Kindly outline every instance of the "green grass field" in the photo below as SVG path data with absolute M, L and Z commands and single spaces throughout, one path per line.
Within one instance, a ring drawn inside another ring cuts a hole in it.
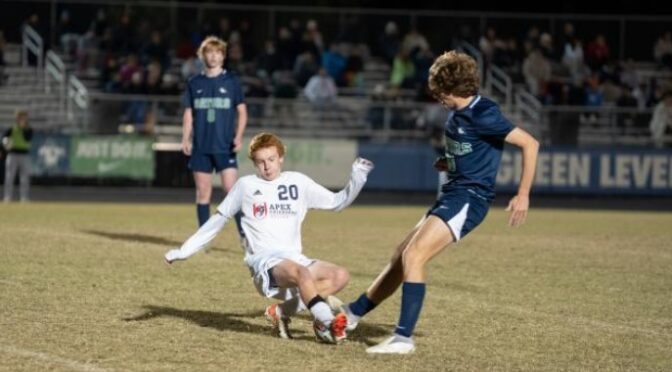
M 226 227 L 209 250 L 170 267 L 163 263 L 162 253 L 177 246 L 194 231 L 195 217 L 192 205 L 30 203 L 0 205 L 0 370 L 15 371 L 71 370 L 80 371 L 234 370 L 337 371 L 529 370 L 534 371 L 672 371 L 672 213 L 532 209 L 525 226 L 513 231 L 506 226 L 507 213 L 495 207 L 480 228 L 431 262 L 427 298 L 416 332 L 417 353 L 409 356 L 368 356 L 364 349 L 382 340 L 392 331 L 398 317 L 399 293 L 370 314 L 344 345 L 334 346 L 315 343 L 309 317 L 302 315 L 292 322 L 295 340 L 274 339 L 262 313 L 269 302 L 254 291 L 232 224 Z M 362 293 L 386 262 L 392 250 L 423 213 L 424 207 L 353 207 L 341 213 L 312 212 L 304 225 L 305 254 L 343 265 L 351 271 L 351 284 L 338 296 L 347 301 Z

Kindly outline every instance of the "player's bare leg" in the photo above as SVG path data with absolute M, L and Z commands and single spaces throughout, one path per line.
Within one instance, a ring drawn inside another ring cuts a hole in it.
M 395 292 L 401 284 L 404 278 L 403 274 L 402 255 L 407 246 L 416 234 L 420 227 L 420 224 L 424 221 L 424 217 L 420 222 L 407 236 L 402 243 L 397 246 L 390 261 L 388 264 L 374 281 L 367 291 L 366 294 L 370 300 L 377 304 L 381 303 Z
M 407 282 L 426 282 L 426 272 L 425 267 L 427 263 L 451 243 L 454 239 L 451 230 L 443 220 L 435 216 L 431 215 L 427 217 L 411 240 L 403 251 L 402 259 L 403 263 L 403 279 Z
M 394 293 L 399 287 L 403 281 L 404 277 L 403 263 L 402 259 L 404 251 L 409 243 L 417 233 L 425 219 L 424 215 L 423 217 L 414 228 L 397 247 L 394 252 L 390 261 L 374 281 L 365 293 L 360 296 L 357 300 L 343 307 L 348 319 L 347 331 L 351 331 L 356 328 L 361 317 L 381 303 Z
M 414 351 L 415 347 L 411 337 L 421 311 L 425 294 L 426 272 L 425 268 L 428 262 L 446 248 L 454 239 L 451 231 L 443 220 L 431 214 L 421 225 L 417 232 L 408 243 L 402 254 L 403 278 L 402 301 L 399 321 L 392 337 L 375 346 L 368 348 L 367 353 L 385 353 L 406 354 Z
M 203 172 L 194 172 L 194 178 L 196 190 L 196 202 L 199 204 L 209 204 L 211 199 L 212 187 L 211 174 Z
M 324 298 L 339 292 L 348 284 L 350 277 L 348 271 L 344 268 L 328 262 L 322 261 L 318 261 L 308 267 L 308 269 L 313 276 L 318 293 Z
M 278 286 L 283 288 L 294 287 L 298 287 L 301 298 L 313 315 L 315 319 L 314 328 L 317 337 L 322 341 L 333 343 L 338 343 L 345 339 L 345 328 L 347 324 L 347 320 L 344 314 L 339 314 L 335 318 L 329 306 L 319 294 L 313 275 L 309 269 L 290 260 L 283 260 L 272 269 L 272 274 Z

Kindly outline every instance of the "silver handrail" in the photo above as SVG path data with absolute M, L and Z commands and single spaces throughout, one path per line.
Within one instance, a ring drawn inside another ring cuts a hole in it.
M 495 65 L 491 64 L 486 75 L 486 90 L 490 91 L 493 94 L 497 93 L 504 97 L 504 106 L 505 110 L 510 111 L 514 108 L 512 107 L 513 95 L 513 85 L 511 77 L 503 70 Z
M 37 58 L 37 68 L 42 68 L 43 64 L 43 51 L 44 43 L 42 38 L 30 25 L 25 25 L 23 29 L 22 38 L 22 63 L 23 67 L 28 66 L 28 60 L 30 53 L 34 54 Z
M 485 86 L 484 72 L 485 64 L 484 59 L 482 53 L 478 49 L 468 42 L 462 40 L 458 45 L 457 49 L 469 55 L 474 58 L 476 62 L 478 67 L 481 86 Z

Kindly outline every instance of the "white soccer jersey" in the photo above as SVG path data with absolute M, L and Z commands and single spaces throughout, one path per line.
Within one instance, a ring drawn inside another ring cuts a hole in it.
M 364 186 L 368 173 L 372 168 L 371 164 L 358 159 L 353 165 L 350 179 L 347 186 L 341 191 L 334 193 L 320 185 L 304 174 L 297 172 L 282 172 L 279 177 L 272 181 L 267 181 L 255 175 L 240 177 L 224 200 L 217 208 L 218 214 L 213 216 L 191 237 L 179 249 L 168 252 L 165 257 L 170 262 L 180 259 L 185 259 L 197 252 L 210 242 L 223 227 L 238 211 L 242 212 L 241 224 L 248 241 L 245 260 L 250 266 L 255 256 L 269 254 L 280 251 L 300 254 L 302 250 L 301 237 L 301 225 L 308 209 L 322 209 L 339 211 L 351 204 Z
M 246 255 L 250 255 L 279 250 L 300 253 L 302 249 L 301 238 L 301 226 L 308 209 L 335 209 L 342 205 L 345 199 L 355 200 L 352 192 L 335 194 L 317 183 L 304 174 L 296 172 L 282 172 L 280 176 L 272 181 L 267 181 L 255 175 L 246 176 L 239 179 L 226 198 L 217 209 L 225 218 L 232 218 L 240 209 L 242 213 L 241 224 L 248 241 Z

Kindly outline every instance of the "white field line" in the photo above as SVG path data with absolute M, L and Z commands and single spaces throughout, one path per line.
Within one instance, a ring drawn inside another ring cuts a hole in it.
M 32 351 L 18 348 L 6 345 L 0 345 L 0 352 L 1 352 L 44 362 L 51 364 L 58 364 L 62 366 L 73 370 L 87 372 L 104 372 L 109 370 L 98 367 L 97 366 L 72 360 L 45 353 Z

